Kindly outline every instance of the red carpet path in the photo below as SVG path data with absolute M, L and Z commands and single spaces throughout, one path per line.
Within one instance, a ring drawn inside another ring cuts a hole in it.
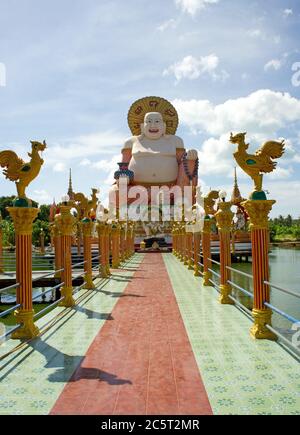
M 194 415 L 213 414 L 208 399 L 179 310 L 168 274 L 161 254 L 147 254 L 112 312 L 112 319 L 106 322 L 87 352 L 86 356 L 61 394 L 51 412 L 52 415 L 70 414 L 117 415 L 178 415 L 183 414 Z

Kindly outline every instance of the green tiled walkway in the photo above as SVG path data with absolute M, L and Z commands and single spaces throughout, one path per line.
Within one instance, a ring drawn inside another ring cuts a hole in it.
M 223 306 L 218 303 L 218 293 L 213 287 L 202 287 L 202 279 L 193 277 L 193 271 L 189 271 L 172 255 L 167 253 L 164 257 L 165 262 L 185 325 L 213 410 L 215 414 L 291 414 L 300 415 L 300 364 L 276 343 L 267 341 L 254 341 L 249 334 L 251 323 L 249 319 L 233 306 Z
M 40 328 L 56 316 L 60 316 L 57 321 L 40 339 L 35 340 L 16 351 L 6 358 L 0 361 L 0 414 L 48 414 L 52 408 L 59 395 L 84 356 L 88 348 L 106 320 L 110 320 L 113 307 L 121 296 L 130 278 L 144 256 L 136 255 L 124 266 L 124 270 L 116 272 L 110 280 L 95 280 L 98 291 L 81 290 L 76 296 L 78 304 L 74 309 L 57 308 L 36 323 Z M 0 357 L 12 350 L 21 343 L 11 340 L 0 347 Z
M 250 338 L 249 332 L 251 321 L 233 306 L 223 306 L 218 303 L 218 294 L 213 287 L 202 287 L 202 279 L 196 278 L 172 254 L 165 254 L 163 257 L 192 347 L 214 414 L 300 414 L 300 367 L 298 362 L 276 343 L 265 341 L 255 341 Z M 81 291 L 76 295 L 78 303 L 74 309 L 57 308 L 36 323 L 39 327 L 50 326 L 40 338 L 22 346 L 0 362 L 0 414 L 48 414 L 105 322 L 113 320 L 111 312 L 144 256 L 136 254 L 122 271 L 116 271 L 110 280 L 96 280 L 97 291 Z M 11 340 L 0 347 L 0 357 L 5 354 L 14 350 L 20 343 Z M 56 316 L 55 324 L 51 321 Z

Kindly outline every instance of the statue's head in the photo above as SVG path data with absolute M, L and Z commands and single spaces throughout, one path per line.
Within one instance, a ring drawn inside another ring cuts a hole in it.
M 161 138 L 166 132 L 166 125 L 160 112 L 150 112 L 145 115 L 144 122 L 141 126 L 141 130 L 144 135 L 149 139 L 156 140 Z

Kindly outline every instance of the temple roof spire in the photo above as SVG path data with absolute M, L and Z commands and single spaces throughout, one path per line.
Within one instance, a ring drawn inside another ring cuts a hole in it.
M 231 201 L 233 205 L 237 205 L 241 203 L 244 200 L 240 192 L 239 185 L 238 187 L 237 173 L 237 169 L 235 166 L 234 173 L 234 185 L 232 194 L 231 199 Z
M 68 195 L 71 201 L 72 200 L 74 199 L 74 193 L 72 183 L 72 169 L 70 169 L 69 182 Z

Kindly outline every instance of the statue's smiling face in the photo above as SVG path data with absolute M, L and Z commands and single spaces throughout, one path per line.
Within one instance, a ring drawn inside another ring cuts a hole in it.
M 144 123 L 142 126 L 142 130 L 144 134 L 147 138 L 155 140 L 160 138 L 165 134 L 166 126 L 164 122 L 163 118 L 161 114 L 157 112 L 153 112 L 151 113 L 147 113 L 145 116 Z

